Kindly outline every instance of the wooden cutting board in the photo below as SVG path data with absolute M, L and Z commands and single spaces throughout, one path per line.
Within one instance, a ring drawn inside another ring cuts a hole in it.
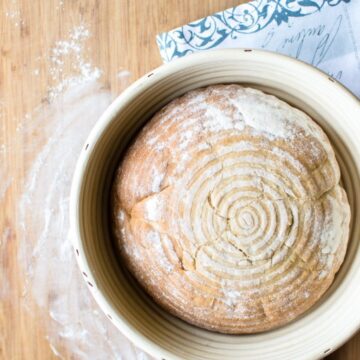
M 161 61 L 155 41 L 156 34 L 223 9 L 236 5 L 246 1 L 218 0 L 196 1 L 190 0 L 21 0 L 0 0 L 0 143 L 8 144 L 15 136 L 17 126 L 23 118 L 41 103 L 47 101 L 48 90 L 71 72 L 71 64 L 65 65 L 63 75 L 58 74 L 52 79 L 49 55 L 56 41 L 67 37 L 70 30 L 82 23 L 88 27 L 92 35 L 86 43 L 86 55 L 92 63 L 103 71 L 101 81 L 114 94 L 119 94 L 124 86 L 116 76 L 123 68 L 131 71 L 132 81 L 160 65 Z M 10 284 L 10 294 L 0 299 L 0 359 L 50 359 L 55 358 L 46 340 L 46 332 L 37 319 L 42 317 L 41 311 L 34 306 L 28 312 L 20 304 L 21 292 L 23 281 L 16 255 L 19 243 L 17 222 L 16 203 L 24 173 L 24 142 L 32 139 L 18 138 L 2 166 L 10 170 L 15 180 L 5 194 L 5 204 L 0 211 L 0 235 L 6 227 L 9 230 L 0 242 L 0 264 L 4 266 L 2 275 L 8 279 Z M 360 333 L 328 358 L 334 359 L 349 360 L 360 359 Z M 72 359 L 76 358 L 64 348 L 65 358 Z

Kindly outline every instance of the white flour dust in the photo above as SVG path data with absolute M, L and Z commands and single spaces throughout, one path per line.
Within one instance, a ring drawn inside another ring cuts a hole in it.
M 5 16 L 10 20 L 12 24 L 16 27 L 24 26 L 25 24 L 24 20 L 21 17 L 21 13 L 20 9 L 19 4 L 16 0 L 10 0 L 12 1 L 8 1 L 7 6 L 5 9 Z
M 73 86 L 50 104 L 40 109 L 24 124 L 22 131 L 24 135 L 29 135 L 40 125 L 46 127 L 45 131 L 49 136 L 44 145 L 31 143 L 29 150 L 33 152 L 36 146 L 40 148 L 29 170 L 22 199 L 19 204 L 19 209 L 21 224 L 21 241 L 19 253 L 19 261 L 25 268 L 26 281 L 25 290 L 25 302 L 35 301 L 38 306 L 44 310 L 47 338 L 54 353 L 61 357 L 61 348 L 65 345 L 75 359 L 147 359 L 146 355 L 137 349 L 118 331 L 97 306 L 83 280 L 77 266 L 70 239 L 68 214 L 70 186 L 76 162 L 89 131 L 111 100 L 110 92 L 101 88 L 99 84 L 94 82 Z
M 123 80 L 128 80 L 130 79 L 132 75 L 131 72 L 125 69 L 120 70 L 117 74 L 117 78 Z
M 10 282 L 10 270 L 7 264 L 7 259 L 9 252 L 7 249 L 10 240 L 11 234 L 11 227 L 5 227 L 2 232 L 0 236 L 0 285 L 1 283 L 0 290 L 0 301 L 9 297 L 12 296 Z
M 61 10 L 64 6 L 64 0 L 60 0 L 58 3 L 58 5 L 56 7 L 57 10 Z
M 57 41 L 51 51 L 49 59 L 51 66 L 49 71 L 51 78 L 55 83 L 49 90 L 48 96 L 51 101 L 53 99 L 59 94 L 70 87 L 79 84 L 98 79 L 101 75 L 101 70 L 93 65 L 86 57 L 84 54 L 86 49 L 86 42 L 90 37 L 90 30 L 83 24 L 82 24 L 73 28 L 66 39 Z M 70 66 L 72 75 L 64 78 L 63 75 L 64 69 L 68 69 Z
M 41 64 L 46 59 L 50 64 L 50 85 L 46 102 L 24 117 L 23 121 L 18 125 L 13 139 L 5 139 L 5 132 L 0 133 L 0 160 L 5 166 L 0 167 L 0 205 L 5 207 L 9 190 L 14 185 L 21 187 L 22 195 L 18 203 L 18 233 L 14 233 L 11 223 L 6 223 L 0 234 L 0 299 L 9 300 L 14 296 L 21 297 L 21 304 L 30 309 L 36 304 L 40 309 L 41 317 L 36 318 L 43 328 L 50 347 L 56 356 L 63 358 L 70 356 L 71 359 L 105 359 L 144 360 L 149 358 L 145 353 L 135 348 L 106 317 L 98 307 L 84 282 L 76 263 L 71 244 L 71 236 L 69 226 L 69 199 L 71 182 L 76 162 L 85 141 L 91 129 L 112 99 L 110 91 L 102 87 L 97 81 L 102 72 L 90 62 L 86 54 L 88 49 L 87 42 L 91 35 L 89 29 L 83 24 L 73 28 L 65 38 L 56 42 L 50 52 L 35 59 L 40 64 L 30 71 L 35 78 L 43 71 Z M 18 295 L 12 285 L 13 275 L 8 264 L 9 247 L 13 238 L 18 239 L 18 258 L 25 282 L 23 292 Z M 11 154 L 19 150 L 23 152 L 25 167 L 25 181 L 13 181 L 20 171 L 16 171 Z M 6 16 L 17 26 L 21 25 L 21 18 L 18 4 L 15 0 L 11 0 Z M 120 88 L 124 88 L 130 83 L 131 73 L 124 69 L 120 69 L 117 79 Z M 6 104 L 0 101 L 0 120 L 3 116 Z M 64 2 L 60 0 L 59 7 L 63 6 Z

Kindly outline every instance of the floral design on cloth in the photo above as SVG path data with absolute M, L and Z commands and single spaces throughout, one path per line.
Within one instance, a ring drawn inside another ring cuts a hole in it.
M 236 39 L 239 34 L 244 34 L 255 33 L 274 23 L 278 25 L 284 22 L 287 23 L 291 17 L 303 17 L 321 11 L 323 7 L 328 6 L 334 7 L 342 3 L 349 3 L 351 0 L 255 0 L 248 3 L 237 6 L 214 14 L 188 24 L 168 32 L 162 33 L 157 36 L 157 42 L 164 62 L 168 62 L 172 60 L 200 50 L 207 50 L 215 48 L 227 38 Z

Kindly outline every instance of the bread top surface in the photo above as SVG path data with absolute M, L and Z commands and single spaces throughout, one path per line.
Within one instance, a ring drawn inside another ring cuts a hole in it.
M 233 84 L 209 86 L 191 91 L 169 103 L 147 123 L 128 150 L 117 172 L 112 192 L 114 232 L 122 259 L 138 281 L 161 306 L 175 315 L 197 326 L 225 333 L 252 333 L 275 328 L 292 320 L 310 308 L 329 287 L 344 258 L 349 234 L 350 210 L 345 191 L 339 184 L 340 172 L 333 150 L 326 135 L 318 125 L 304 113 L 275 97 L 254 89 Z

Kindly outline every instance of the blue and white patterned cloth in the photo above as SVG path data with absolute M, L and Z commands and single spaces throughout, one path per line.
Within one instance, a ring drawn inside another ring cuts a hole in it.
M 341 82 L 360 98 L 360 0 L 255 0 L 214 14 L 157 36 L 157 41 L 163 61 L 168 62 L 195 52 L 220 48 L 254 48 L 270 50 L 300 59 L 317 67 L 326 72 Z

